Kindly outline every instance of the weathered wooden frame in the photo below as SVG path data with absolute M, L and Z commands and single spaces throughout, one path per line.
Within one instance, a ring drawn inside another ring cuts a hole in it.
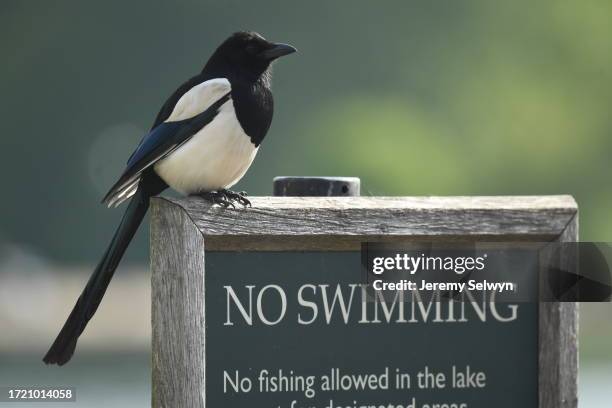
M 578 206 L 571 196 L 539 196 L 499 197 L 252 197 L 253 209 L 223 209 L 196 198 L 179 199 L 155 198 L 152 202 L 151 256 L 152 268 L 153 388 L 152 403 L 154 407 L 205 407 L 205 325 L 204 250 L 228 251 L 251 250 L 359 250 L 361 242 L 434 240 L 545 241 L 573 242 L 578 240 Z M 539 303 L 539 408 L 577 408 L 577 348 L 578 306 L 574 303 Z

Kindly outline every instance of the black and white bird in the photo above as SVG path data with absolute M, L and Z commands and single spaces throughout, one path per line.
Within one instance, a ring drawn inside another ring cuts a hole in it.
M 227 190 L 242 178 L 250 166 L 271 124 L 273 113 L 273 99 L 270 87 L 271 73 L 270 64 L 278 58 L 297 51 L 291 45 L 269 42 L 255 32 L 237 32 L 224 41 L 211 56 L 201 72 L 180 86 L 169 98 L 160 110 L 150 131 L 142 140 L 129 159 L 125 171 L 103 199 L 103 203 L 113 207 L 132 199 L 107 249 L 50 349 L 43 359 L 45 363 L 62 365 L 69 361 L 75 350 L 78 338 L 96 311 L 118 264 L 148 209 L 150 197 L 158 194 L 169 187 L 186 195 L 200 195 L 226 207 L 233 204 L 251 205 L 245 194 Z

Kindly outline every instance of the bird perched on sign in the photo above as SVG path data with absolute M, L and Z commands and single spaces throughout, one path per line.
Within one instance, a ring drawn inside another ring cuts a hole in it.
M 181 85 L 162 106 L 149 133 L 144 137 L 129 159 L 125 171 L 102 200 L 110 208 L 131 200 L 113 238 L 56 339 L 43 359 L 45 363 L 62 365 L 69 361 L 75 350 L 78 338 L 97 309 L 119 262 L 149 207 L 149 198 L 170 187 L 185 195 L 199 195 L 213 202 L 227 207 L 236 203 L 246 206 L 251 204 L 244 194 L 228 190 L 241 179 L 250 166 L 271 124 L 273 113 L 273 99 L 270 87 L 271 73 L 269 65 L 278 58 L 297 51 L 290 45 L 270 42 L 255 32 L 237 32 L 224 41 L 211 56 L 201 72 Z

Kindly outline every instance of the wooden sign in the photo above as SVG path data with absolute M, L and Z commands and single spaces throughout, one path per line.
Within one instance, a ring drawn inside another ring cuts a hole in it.
M 411 243 L 419 242 L 534 241 L 575 241 L 577 237 L 577 206 L 570 196 L 539 197 L 433 197 L 425 198 L 327 197 L 323 198 L 253 197 L 253 208 L 232 210 L 213 207 L 199 199 L 154 199 L 152 221 L 153 407 L 268 407 L 367 408 L 577 407 L 576 358 L 577 309 L 575 303 L 498 303 L 479 308 L 468 302 L 457 305 L 450 301 L 405 303 L 401 305 L 370 300 L 362 282 L 360 245 L 364 242 Z

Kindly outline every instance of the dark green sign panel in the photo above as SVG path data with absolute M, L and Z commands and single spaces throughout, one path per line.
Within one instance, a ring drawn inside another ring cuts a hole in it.
M 206 406 L 231 408 L 246 407 L 387 408 L 537 407 L 538 397 L 538 303 L 505 304 L 484 302 L 454 302 L 450 300 L 413 302 L 373 296 L 361 283 L 360 252 L 258 252 L 224 253 L 206 252 Z

